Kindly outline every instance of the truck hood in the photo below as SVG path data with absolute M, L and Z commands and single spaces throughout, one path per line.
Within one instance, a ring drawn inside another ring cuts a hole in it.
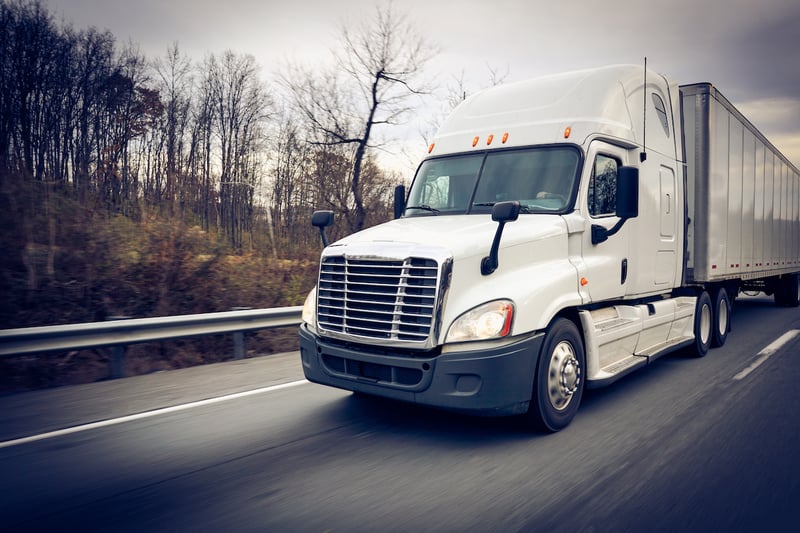
M 377 243 L 385 243 L 395 245 L 419 245 L 435 247 L 446 250 L 454 258 L 487 255 L 498 226 L 488 215 L 433 216 L 402 218 L 379 225 L 348 236 L 332 244 L 330 248 L 346 247 L 348 252 L 359 253 L 363 245 L 373 245 Z M 519 244 L 532 242 L 566 233 L 566 225 L 561 216 L 526 214 L 520 216 L 518 220 L 506 223 L 501 243 L 501 249 L 509 248 Z

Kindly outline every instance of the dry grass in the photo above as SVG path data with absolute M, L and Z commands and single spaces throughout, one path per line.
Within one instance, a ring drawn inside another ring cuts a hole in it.
M 102 217 L 67 208 L 59 217 L 54 240 L 50 240 L 45 219 L 27 219 L 0 215 L 5 229 L 0 236 L 0 247 L 6 251 L 0 257 L 0 329 L 102 321 L 112 317 L 138 318 L 227 311 L 238 307 L 263 308 L 300 305 L 314 284 L 318 265 L 315 260 L 276 259 L 266 250 L 251 250 L 241 254 L 228 248 L 216 235 L 179 222 L 151 216 L 137 222 L 122 216 Z M 100 349 L 66 353 L 4 358 L 0 362 L 0 393 L 108 379 L 110 350 Z M 229 335 L 130 346 L 127 357 L 128 373 L 134 375 L 231 359 L 234 345 Z M 259 355 L 297 349 L 296 327 L 291 330 L 262 331 L 248 336 L 248 355 Z M 307 255 L 313 257 L 319 250 L 309 250 Z M 305 255 L 294 250 L 293 257 Z

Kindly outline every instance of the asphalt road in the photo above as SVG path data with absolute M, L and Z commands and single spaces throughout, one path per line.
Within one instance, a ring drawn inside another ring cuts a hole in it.
M 727 345 L 702 359 L 671 355 L 605 389 L 588 392 L 573 424 L 556 435 L 529 434 L 516 420 L 474 418 L 364 397 L 304 382 L 297 354 L 287 354 L 107 382 L 0 397 L 0 529 L 7 531 L 740 531 L 796 530 L 796 510 L 800 502 L 800 419 L 798 398 L 800 335 L 793 338 L 764 360 L 758 353 L 788 331 L 800 329 L 800 310 L 775 308 L 768 298 L 739 299 Z

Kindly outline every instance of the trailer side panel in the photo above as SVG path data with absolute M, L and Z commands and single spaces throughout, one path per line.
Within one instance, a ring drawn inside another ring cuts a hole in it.
M 800 171 L 784 156 L 710 83 L 681 86 L 688 188 L 687 211 L 689 217 L 687 271 L 687 282 L 700 283 L 731 280 L 748 280 L 765 278 L 800 271 L 800 176 Z

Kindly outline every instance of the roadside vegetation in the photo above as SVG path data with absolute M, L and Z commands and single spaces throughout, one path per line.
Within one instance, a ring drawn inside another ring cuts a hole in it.
M 42 0 L 0 0 L 0 250 L 0 329 L 100 321 L 121 317 L 145 317 L 299 305 L 313 286 L 320 248 L 319 234 L 308 224 L 314 209 L 330 209 L 337 215 L 329 234 L 332 239 L 390 219 L 394 187 L 406 179 L 397 170 L 383 167 L 379 155 L 385 152 L 399 126 L 404 126 L 425 101 L 453 107 L 467 95 L 463 75 L 438 98 L 425 68 L 437 52 L 390 3 L 377 7 L 368 24 L 341 28 L 339 41 L 331 44 L 329 66 L 288 65 L 267 80 L 253 57 L 228 50 L 198 58 L 187 58 L 176 41 L 160 58 L 145 58 L 133 42 L 122 47 L 110 32 L 95 28 L 75 28 L 56 19 Z M 108 374 L 106 350 L 0 359 L 0 391 L 101 379 Z M 229 358 L 229 339 L 203 340 L 130 348 L 128 366 L 131 373 L 146 372 Z M 251 354 L 296 349 L 294 332 L 262 332 L 249 340 Z M 420 147 L 426 146 L 425 133 L 420 133 Z M 492 71 L 492 83 L 503 81 Z

